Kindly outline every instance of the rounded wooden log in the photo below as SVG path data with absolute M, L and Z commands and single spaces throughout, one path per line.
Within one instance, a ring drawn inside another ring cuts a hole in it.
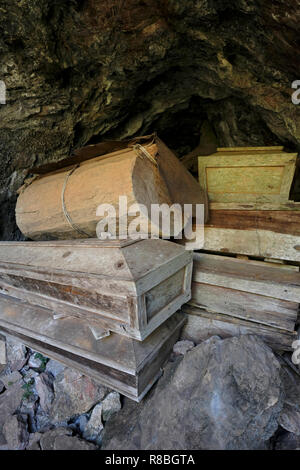
M 131 149 L 126 149 L 82 162 L 78 167 L 71 167 L 39 177 L 27 186 L 23 187 L 17 201 L 16 210 L 16 218 L 18 227 L 25 236 L 33 240 L 62 239 L 79 238 L 96 236 L 96 227 L 102 216 L 97 216 L 97 209 L 100 204 L 111 204 L 119 215 L 119 195 L 127 196 L 128 208 L 133 204 L 144 205 L 148 210 L 141 210 L 143 220 L 141 224 L 141 232 L 148 232 L 151 213 L 151 204 L 164 204 L 172 205 L 171 197 L 167 186 L 155 162 Z M 139 214 L 133 214 L 128 223 Z M 62 195 L 65 203 L 65 212 L 63 208 Z M 181 217 L 178 211 L 174 219 Z M 66 215 L 70 217 L 71 223 L 67 220 Z M 160 236 L 165 234 L 160 231 Z M 178 231 L 172 234 L 177 235 Z

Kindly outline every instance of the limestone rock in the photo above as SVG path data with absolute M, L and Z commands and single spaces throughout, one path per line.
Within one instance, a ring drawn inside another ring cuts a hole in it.
M 53 424 L 50 418 L 48 413 L 42 410 L 42 409 L 39 405 L 35 414 L 35 430 L 38 432 L 44 433 L 50 430 L 53 426 Z
M 42 436 L 42 434 L 37 432 L 29 435 L 28 446 L 27 444 L 26 450 L 41 450 L 39 443 L 40 440 Z
M 89 441 L 96 442 L 94 443 L 100 444 L 101 435 L 102 429 L 103 431 L 102 416 L 102 404 L 100 403 L 95 406 L 93 410 L 90 418 L 84 430 L 83 437 Z
M 28 368 L 28 369 L 23 368 L 22 370 L 21 368 L 21 374 L 22 372 L 24 382 L 27 383 L 32 383 L 32 381 L 35 381 L 39 374 L 38 372 L 33 370 L 33 369 Z
M 24 391 L 22 387 L 22 382 L 17 382 L 17 383 L 9 387 L 5 392 L 0 395 L 0 431 L 2 426 L 9 415 L 12 415 L 17 409 L 20 405 L 22 398 L 24 394 Z
M 37 408 L 37 403 L 38 397 L 34 392 L 27 397 L 25 398 L 23 394 L 23 401 L 22 399 L 21 405 L 19 409 L 20 413 L 21 413 L 27 417 L 27 419 L 28 427 L 31 433 L 35 432 L 37 430 L 36 423 L 35 415 Z
M 39 353 L 35 352 L 33 352 L 33 353 L 30 357 L 28 362 L 28 366 L 33 369 L 40 371 L 42 371 L 44 370 L 46 366 L 47 360 L 44 356 Z
M 281 376 L 284 387 L 285 395 L 283 408 L 279 418 L 278 423 L 286 430 L 296 435 L 300 435 L 300 378 L 288 365 L 283 363 L 281 370 Z
M 25 346 L 13 339 L 7 336 L 6 341 L 6 348 L 7 362 L 9 366 L 12 371 L 16 370 L 20 370 L 24 366 L 27 361 L 27 351 Z
M 49 374 L 45 373 L 41 373 L 41 374 L 37 376 L 35 380 L 35 384 L 36 390 L 40 399 L 40 405 L 42 409 L 43 410 L 47 413 L 49 413 L 50 412 L 52 403 L 54 399 L 53 385 L 50 377 Z
M 70 450 L 68 451 L 75 450 L 96 450 L 96 447 L 91 443 L 89 443 L 77 437 L 65 436 L 57 436 L 54 441 L 54 450 Z
M 90 410 L 93 406 L 104 398 L 107 393 L 107 389 L 104 387 L 95 383 L 92 379 L 72 369 L 67 368 L 57 376 L 54 382 L 54 388 L 55 398 L 52 404 L 50 414 L 50 418 L 55 422 L 68 421 L 73 416 L 82 414 Z
M 278 426 L 277 421 L 283 406 L 283 395 L 279 363 L 270 348 L 257 337 L 245 335 L 222 340 L 217 338 L 205 341 L 193 349 L 183 357 L 179 357 L 174 363 L 169 364 L 157 385 L 140 404 L 132 404 L 126 399 L 122 410 L 108 421 L 105 427 L 102 449 L 106 450 L 111 449 L 181 450 L 206 449 L 260 449 L 265 447 L 265 443 L 274 433 Z
M 25 423 L 20 420 L 16 415 L 15 415 L 8 418 L 4 424 L 3 429 L 3 433 L 5 437 L 8 446 L 10 450 L 24 450 L 28 443 L 29 438 L 29 434 Z
M 15 371 L 8 375 L 3 376 L 1 377 L 1 381 L 5 387 L 7 389 L 12 386 L 21 381 L 22 381 L 22 376 L 19 372 L 15 370 Z
M 5 365 L 7 363 L 6 358 L 6 343 L 5 341 L 0 339 L 0 365 Z
M 14 211 L 16 195 L 27 171 L 34 165 L 61 160 L 83 144 L 113 138 L 123 138 L 156 130 L 165 142 L 184 156 L 198 146 L 201 124 L 208 120 L 217 136 L 218 146 L 243 145 L 273 145 L 284 142 L 299 148 L 300 134 L 299 106 L 293 105 L 291 99 L 291 81 L 298 78 L 297 48 L 299 16 L 294 0 L 279 0 L 275 2 L 235 0 L 232 4 L 222 1 L 167 1 L 147 0 L 143 2 L 127 0 L 125 9 L 120 2 L 96 2 L 92 0 L 67 2 L 10 0 L 8 8 L 2 8 L 0 20 L 0 54 L 4 59 L 0 65 L 0 78 L 5 81 L 8 91 L 8 105 L 0 105 L 1 138 L 0 151 L 0 239 L 9 239 L 22 237 L 16 228 Z
M 275 447 L 274 445 L 275 450 L 300 450 L 300 436 L 293 433 L 288 432 L 284 431 L 286 432 L 281 432 L 275 443 Z
M 102 403 L 102 416 L 104 421 L 107 421 L 113 414 L 117 412 L 121 409 L 120 394 L 117 392 L 110 392 L 105 398 Z
M 89 420 L 88 415 L 89 414 L 82 414 L 84 415 L 80 415 L 75 421 L 74 424 L 76 429 L 82 434 L 84 433 L 86 427 Z
M 47 363 L 45 371 L 48 373 L 51 373 L 54 378 L 56 378 L 59 373 L 63 372 L 66 367 L 65 365 L 57 361 L 50 359 Z
M 176 355 L 184 355 L 194 347 L 195 345 L 193 341 L 186 340 L 183 340 L 176 342 L 173 348 L 173 353 Z
M 68 428 L 60 427 L 48 431 L 42 434 L 41 438 L 40 439 L 40 444 L 41 450 L 54 450 L 55 440 L 57 437 L 62 436 L 70 436 L 72 433 Z

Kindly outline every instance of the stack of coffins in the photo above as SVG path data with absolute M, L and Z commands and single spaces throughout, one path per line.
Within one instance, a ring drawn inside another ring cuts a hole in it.
M 250 333 L 257 334 L 266 340 L 275 350 L 290 350 L 296 335 L 295 330 L 298 314 L 300 298 L 300 276 L 299 272 L 300 250 L 300 203 L 288 200 L 294 176 L 297 154 L 284 152 L 282 147 L 260 147 L 258 148 L 238 148 L 218 149 L 217 153 L 207 157 L 199 157 L 199 180 L 203 190 L 208 192 L 210 217 L 204 229 L 204 253 L 194 254 L 194 269 L 191 300 L 184 310 L 188 315 L 188 322 L 185 328 L 184 336 L 198 341 L 214 334 L 222 336 Z
M 134 204 L 143 216 L 139 220 L 142 235 L 149 231 L 149 209 L 152 204 L 195 203 L 204 202 L 205 198 L 196 182 L 175 157 L 155 135 L 130 142 L 94 145 L 78 151 L 68 162 L 68 168 L 50 167 L 35 169 L 36 176 L 27 182 L 21 190 L 16 209 L 18 225 L 26 236 L 37 241 L 0 243 L 0 329 L 6 334 L 17 338 L 26 345 L 76 368 L 137 401 L 141 399 L 159 376 L 161 368 L 178 337 L 185 318 L 183 312 L 175 313 L 191 298 L 192 253 L 169 241 L 158 239 L 129 239 L 124 231 L 132 220 L 130 213 L 126 223 L 116 229 L 117 239 L 106 233 L 110 238 L 101 240 L 95 238 L 98 225 L 105 213 L 97 211 L 100 204 L 110 204 L 115 210 L 116 215 L 120 216 L 119 196 L 126 196 L 128 205 Z M 159 224 L 154 231 L 157 236 L 166 234 Z M 109 150 L 114 152 L 103 156 Z M 183 217 L 180 210 L 177 217 Z
M 300 262 L 300 203 L 289 200 L 290 193 L 295 172 L 297 154 L 284 152 L 282 147 L 271 147 L 243 148 L 218 148 L 218 152 L 208 157 L 199 157 L 199 183 L 203 190 L 207 190 L 209 200 L 210 216 L 205 228 L 205 250 L 228 253 L 242 254 L 256 257 L 280 259 Z
M 297 338 L 295 330 L 300 299 L 300 273 L 280 266 L 260 262 L 202 253 L 194 253 L 194 268 L 192 284 L 192 298 L 188 304 L 183 307 L 183 311 L 188 314 L 188 321 L 184 331 L 184 337 L 196 341 L 206 339 L 213 334 L 225 337 L 240 334 L 256 334 L 260 336 L 276 350 L 291 350 L 293 341 Z

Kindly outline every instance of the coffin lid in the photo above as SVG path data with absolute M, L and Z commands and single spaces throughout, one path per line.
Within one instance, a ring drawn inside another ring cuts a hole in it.
M 114 280 L 136 281 L 151 272 L 175 258 L 186 253 L 185 249 L 179 245 L 166 240 L 156 239 L 134 240 L 121 240 L 103 241 L 96 239 L 81 240 L 33 242 L 0 242 L 0 267 L 2 263 L 21 266 L 25 269 L 34 268 L 52 271 L 61 270 L 65 272 L 72 272 L 111 277 Z

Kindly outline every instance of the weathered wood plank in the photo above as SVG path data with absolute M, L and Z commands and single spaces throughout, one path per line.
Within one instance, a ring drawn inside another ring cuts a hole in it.
M 290 302 L 273 298 L 228 288 L 195 282 L 192 283 L 192 298 L 189 302 L 189 305 L 198 306 L 208 311 L 212 311 L 262 324 L 276 328 L 290 331 L 294 331 L 298 313 L 299 304 L 294 302 Z
M 68 317 L 60 320 L 54 320 L 49 310 L 19 302 L 6 296 L 0 295 L 0 330 L 5 333 L 17 338 L 25 344 L 45 354 L 80 370 L 85 374 L 90 375 L 102 383 L 137 401 L 145 395 L 159 375 L 160 370 L 178 337 L 185 320 L 184 314 L 178 313 L 174 315 L 142 343 L 128 338 L 113 334 L 97 342 L 85 321 Z
M 214 335 L 224 338 L 246 334 L 254 334 L 260 337 L 275 350 L 284 351 L 288 351 L 292 350 L 292 343 L 297 337 L 296 333 L 288 332 L 269 327 L 252 322 L 216 313 L 208 312 L 203 309 L 192 307 L 185 305 L 183 310 L 187 315 L 187 322 L 182 333 L 182 339 L 188 339 L 198 343 L 209 338 Z
M 237 254 L 244 254 L 252 256 L 272 258 L 298 262 L 300 261 L 300 240 L 299 236 L 278 233 L 267 230 L 245 230 L 205 227 L 204 232 L 204 243 L 203 250 Z
M 300 301 L 300 273 L 277 269 L 272 267 L 253 264 L 245 260 L 216 255 L 212 255 L 203 253 L 194 253 L 193 281 L 242 291 L 299 303 Z
M 269 146 L 267 147 L 260 146 L 256 147 L 221 147 L 217 148 L 217 154 L 225 153 L 226 151 L 226 154 L 233 152 L 238 152 L 238 153 L 242 152 L 247 153 L 252 152 L 256 154 L 259 152 L 268 153 L 273 153 L 274 151 L 278 152 L 279 151 L 283 151 L 284 146 Z
M 155 329 L 166 320 L 190 299 L 191 291 L 190 285 L 192 261 L 192 253 L 166 240 L 148 239 L 118 247 L 113 243 L 110 248 L 108 243 L 87 241 L 78 243 L 60 242 L 27 242 L 20 245 L 16 242 L 0 242 L 0 289 L 10 295 L 33 304 L 48 308 L 60 315 L 71 315 L 95 322 L 104 328 L 142 341 Z
M 233 210 L 250 211 L 254 210 L 263 211 L 263 210 L 270 211 L 300 211 L 300 202 L 290 201 L 285 202 L 273 203 L 256 202 L 254 203 L 247 202 L 249 203 L 235 202 L 210 202 L 209 206 L 211 210 Z
M 259 211 L 255 210 L 251 211 L 235 210 L 211 210 L 209 219 L 205 227 L 228 229 L 251 230 L 266 230 L 278 233 L 299 236 L 300 238 L 300 211 Z

